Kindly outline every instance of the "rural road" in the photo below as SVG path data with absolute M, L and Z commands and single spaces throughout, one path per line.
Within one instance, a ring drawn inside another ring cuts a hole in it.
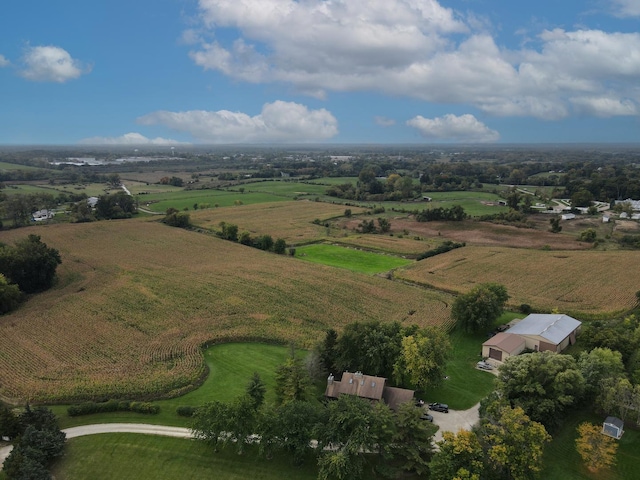
M 122 423 L 107 423 L 81 426 L 68 428 L 63 430 L 67 439 L 90 435 L 106 433 L 134 433 L 156 435 L 183 438 L 192 438 L 191 430 L 187 428 L 146 424 Z M 434 443 L 442 439 L 442 431 L 450 431 L 455 433 L 460 429 L 470 430 L 479 418 L 479 403 L 470 409 L 458 411 L 450 409 L 449 413 L 429 412 L 434 418 L 434 423 L 440 427 L 434 436 Z M 0 448 L 0 471 L 4 461 L 14 447 L 10 445 Z

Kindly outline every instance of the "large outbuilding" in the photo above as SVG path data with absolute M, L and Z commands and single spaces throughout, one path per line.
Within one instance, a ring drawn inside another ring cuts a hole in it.
M 561 314 L 531 314 L 515 324 L 505 332 L 499 333 L 483 343 L 482 348 L 482 356 L 500 362 L 513 355 L 517 355 L 526 349 L 534 351 L 552 351 L 559 354 L 570 345 L 574 344 L 581 327 L 581 322 L 567 315 Z

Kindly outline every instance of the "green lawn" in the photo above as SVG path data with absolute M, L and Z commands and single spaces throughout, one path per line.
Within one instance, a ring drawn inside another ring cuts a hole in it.
M 640 432 L 627 427 L 623 436 L 620 440 L 616 460 L 616 465 L 611 468 L 594 473 L 588 471 L 583 465 L 582 460 L 576 450 L 575 443 L 577 436 L 576 428 L 579 424 L 586 421 L 599 425 L 603 422 L 604 416 L 595 415 L 586 411 L 576 411 L 565 418 L 562 428 L 554 434 L 553 441 L 546 447 L 543 462 L 545 466 L 540 477 L 546 480 L 619 480 L 640 478 Z
M 141 480 L 178 479 L 182 480 L 212 478 L 219 480 L 274 480 L 283 478 L 302 479 L 315 479 L 317 475 L 317 468 L 313 458 L 301 467 L 293 467 L 288 457 L 278 456 L 268 461 L 258 457 L 254 449 L 250 449 L 240 458 L 231 447 L 214 453 L 211 447 L 193 440 L 137 434 L 101 434 L 70 439 L 67 443 L 65 453 L 52 471 L 54 478 L 69 480 L 121 480 L 130 479 Z
M 66 412 L 67 406 L 58 405 L 50 407 L 58 417 L 62 428 L 79 425 L 98 423 L 114 423 L 123 422 L 144 423 L 179 426 L 188 426 L 189 419 L 176 415 L 176 408 L 181 405 L 198 406 L 206 402 L 215 400 L 228 401 L 243 393 L 254 371 L 258 372 L 267 387 L 267 401 L 274 401 L 275 371 L 278 366 L 283 363 L 289 354 L 289 347 L 256 343 L 230 343 L 211 346 L 204 353 L 206 363 L 209 369 L 209 375 L 201 387 L 183 396 L 172 399 L 152 402 L 160 406 L 161 410 L 158 415 L 146 415 L 129 412 L 120 412 L 88 415 L 76 417 L 69 417 Z M 299 355 L 306 355 L 306 351 L 298 351 Z
M 410 264 L 413 261 L 395 256 L 375 253 L 333 245 L 323 244 L 315 244 L 296 248 L 296 257 L 306 261 L 347 269 L 357 272 L 369 274 L 375 274 L 385 272 L 395 268 Z
M 476 369 L 475 365 L 481 358 L 482 343 L 486 338 L 485 334 L 473 335 L 454 330 L 450 335 L 452 349 L 451 356 L 447 363 L 446 372 L 447 377 L 438 388 L 430 389 L 423 394 L 425 402 L 440 402 L 448 404 L 451 409 L 462 410 L 470 408 L 491 392 L 494 387 L 495 376 L 490 372 Z

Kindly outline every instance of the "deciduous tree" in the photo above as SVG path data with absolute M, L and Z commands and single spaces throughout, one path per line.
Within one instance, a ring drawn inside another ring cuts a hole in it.
M 400 353 L 394 367 L 394 376 L 398 384 L 409 385 L 419 390 L 425 390 L 429 387 L 437 386 L 443 379 L 447 359 L 450 349 L 450 343 L 447 335 L 444 331 L 432 327 L 421 330 L 413 335 L 402 337 Z
M 484 452 L 477 436 L 473 431 L 461 430 L 456 434 L 449 432 L 443 432 L 443 439 L 438 444 L 438 450 L 429 464 L 430 474 L 430 480 L 450 480 L 457 477 L 462 478 L 481 478 L 485 468 L 484 461 Z
M 489 329 L 492 323 L 503 313 L 505 304 L 509 297 L 505 287 L 501 285 L 493 283 L 489 283 L 476 286 L 467 293 L 457 297 L 452 306 L 452 316 L 456 323 L 456 326 L 466 332 L 476 332 Z
M 586 466 L 590 471 L 594 472 L 613 465 L 615 462 L 618 444 L 614 439 L 606 435 L 602 434 L 601 427 L 587 422 L 584 422 L 577 427 L 579 436 L 576 440 L 576 448 Z
M 486 450 L 488 464 L 496 471 L 513 480 L 528 480 L 537 477 L 542 468 L 542 460 L 545 444 L 552 440 L 542 424 L 531 420 L 520 407 L 504 407 L 500 411 L 496 422 L 484 421 L 480 428 L 480 439 Z
M 584 390 L 585 381 L 575 360 L 572 356 L 547 352 L 539 352 L 519 355 L 508 359 L 500 368 L 497 388 L 505 400 L 515 407 L 522 407 L 527 415 L 533 420 L 550 427 L 556 425 L 565 410 L 581 398 Z
M 53 284 L 57 267 L 62 262 L 59 253 L 56 249 L 47 247 L 38 235 L 30 234 L 27 238 L 16 242 L 15 247 L 4 246 L 0 248 L 0 271 L 7 279 L 16 284 L 23 292 L 33 293 L 49 289 Z

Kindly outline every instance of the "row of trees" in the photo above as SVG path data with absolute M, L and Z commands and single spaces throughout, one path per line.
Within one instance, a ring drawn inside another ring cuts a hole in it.
M 384 377 L 397 385 L 422 390 L 439 384 L 443 378 L 447 359 L 451 347 L 447 334 L 440 329 L 429 327 L 420 329 L 416 326 L 404 327 L 399 322 L 384 323 L 375 321 L 362 323 L 358 322 L 348 324 L 340 335 L 334 330 L 329 330 L 315 351 L 324 367 L 323 373 L 330 372 L 361 371 L 369 375 Z
M 312 398 L 309 392 L 310 379 L 301 360 L 293 353 L 276 371 L 276 404 L 265 403 L 266 389 L 258 374 L 254 374 L 243 394 L 230 403 L 210 402 L 196 410 L 192 426 L 195 436 L 211 445 L 216 449 L 231 446 L 240 454 L 245 453 L 248 445 L 257 444 L 256 452 L 267 458 L 279 453 L 289 455 L 294 465 L 298 465 L 308 459 L 316 459 L 319 467 L 318 479 L 356 479 L 370 476 L 374 471 L 389 478 L 400 477 L 403 472 L 426 473 L 432 450 L 433 425 L 420 419 L 421 411 L 412 404 L 404 404 L 395 414 L 383 403 L 375 403 L 353 396 L 343 396 L 325 405 Z
M 266 251 L 270 251 L 279 254 L 284 254 L 287 248 L 286 241 L 280 238 L 274 241 L 271 235 L 267 234 L 255 237 L 251 236 L 250 232 L 244 231 L 238 235 L 238 227 L 237 225 L 225 222 L 220 222 L 219 226 L 220 230 L 217 232 L 218 236 L 226 240 L 240 243 L 244 245 Z

